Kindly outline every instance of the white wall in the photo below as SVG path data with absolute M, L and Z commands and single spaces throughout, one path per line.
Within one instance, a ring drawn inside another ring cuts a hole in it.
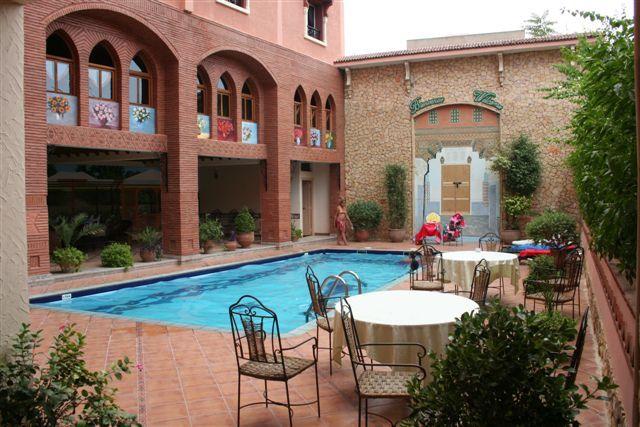
M 291 174 L 290 197 L 290 207 L 292 215 L 298 214 L 300 218 L 294 221 L 295 226 L 300 229 L 302 229 L 302 212 L 301 185 L 302 185 L 300 173 L 300 163 L 294 161 Z
M 313 163 L 311 172 L 301 171 L 300 176 L 301 180 L 312 180 L 313 204 L 313 234 L 330 234 L 330 228 L 330 164 Z M 302 212 L 301 206 L 299 211 Z
M 260 201 L 259 186 L 260 178 L 258 165 L 232 165 L 228 166 L 200 166 L 199 171 L 199 213 L 210 212 L 217 209 L 226 212 L 233 210 L 238 210 L 245 206 L 256 212 L 260 212 Z

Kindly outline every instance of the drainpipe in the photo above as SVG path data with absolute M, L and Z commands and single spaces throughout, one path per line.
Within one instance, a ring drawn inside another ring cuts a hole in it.
M 427 186 L 427 177 L 429 173 L 430 170 L 428 160 L 427 162 L 427 169 L 424 175 L 423 176 L 423 211 L 422 220 L 423 222 L 426 217 L 426 198 L 427 190 L 426 192 Z
M 634 385 L 633 400 L 633 406 L 631 420 L 631 426 L 638 426 L 640 422 L 639 393 L 640 395 L 640 291 L 639 287 L 640 279 L 640 249 L 636 246 L 636 278 L 635 277 L 636 297 L 635 306 L 636 320 L 633 343 L 634 347 L 633 381 Z M 635 106 L 636 118 L 637 169 L 640 167 L 640 60 L 640 30 L 638 27 L 640 24 L 640 0 L 634 0 L 634 61 L 635 83 L 635 92 L 636 104 Z M 640 221 L 637 221 L 636 233 L 637 235 L 637 241 L 636 245 L 640 242 Z M 640 199 L 636 194 L 636 205 L 639 213 L 640 211 Z M 640 168 L 637 171 L 637 181 L 640 185 Z

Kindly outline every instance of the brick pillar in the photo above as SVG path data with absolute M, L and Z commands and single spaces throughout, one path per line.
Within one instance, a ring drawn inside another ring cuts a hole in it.
M 278 121 L 278 116 L 285 112 L 277 110 L 282 99 L 288 99 L 290 93 L 271 87 L 264 91 L 265 100 L 263 104 L 265 109 L 264 116 L 265 135 L 264 142 L 267 146 L 267 160 L 261 164 L 260 200 L 262 223 L 262 242 L 278 243 L 290 241 L 290 178 L 291 170 L 289 153 L 293 144 L 291 135 L 292 123 L 292 113 L 286 116 L 289 120 Z M 285 103 L 288 107 L 292 103 Z
M 334 220 L 335 213 L 339 198 L 345 196 L 344 183 L 343 169 L 339 163 L 330 164 L 329 178 L 330 182 L 330 204 L 329 208 L 330 228 L 332 234 L 336 232 Z
M 21 324 L 29 321 L 28 291 L 27 284 L 27 244 L 25 214 L 25 141 L 24 124 L 25 120 L 24 101 L 24 7 L 20 4 L 3 1 L 0 5 L 0 80 L 0 144 L 2 148 L 0 152 L 0 202 L 3 206 L 0 210 L 0 357 L 10 348 L 12 337 L 19 331 Z
M 180 256 L 187 256 L 199 253 L 198 228 L 198 166 L 197 123 L 195 119 L 196 103 L 196 84 L 193 76 L 196 65 L 186 62 L 179 64 L 169 64 L 166 69 L 167 80 L 165 94 L 175 105 L 175 114 L 166 115 L 166 132 L 168 142 L 166 164 L 163 170 L 162 215 L 163 246 L 166 254 Z

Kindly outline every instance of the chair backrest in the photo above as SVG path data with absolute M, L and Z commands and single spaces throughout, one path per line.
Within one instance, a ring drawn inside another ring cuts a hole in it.
M 358 384 L 358 379 L 357 370 L 358 366 L 365 363 L 363 352 L 360 346 L 360 343 L 353 315 L 352 309 L 346 298 L 341 298 L 340 303 L 340 314 L 349 356 L 351 361 L 353 372 L 356 380 L 356 384 Z
M 271 310 L 265 306 L 255 297 L 248 295 L 244 295 L 235 303 L 229 307 L 229 313 L 236 357 L 239 366 L 242 360 L 247 360 L 268 363 L 283 363 L 282 355 L 282 346 L 277 315 Z
M 311 266 L 307 266 L 305 275 L 312 304 L 313 311 L 317 317 L 319 316 L 327 319 L 326 305 L 323 296 L 321 292 L 321 287 L 318 279 L 316 275 Z
M 421 250 L 417 252 L 421 253 L 420 267 L 421 277 L 418 279 L 421 280 L 431 281 L 435 280 L 438 271 L 434 267 L 436 263 L 436 260 L 441 253 L 441 252 L 431 245 L 423 244 Z
M 502 250 L 501 240 L 499 236 L 493 232 L 489 232 L 480 237 L 478 244 L 478 247 L 483 251 L 493 251 L 493 252 Z
M 581 321 L 575 345 L 575 349 L 571 357 L 570 370 L 567 376 L 566 386 L 568 387 L 572 386 L 575 382 L 576 377 L 577 373 L 580 363 L 585 341 L 586 337 L 587 325 L 588 321 L 589 307 L 587 307 L 584 312 Z
M 470 294 L 471 299 L 481 306 L 485 304 L 489 285 L 490 283 L 491 272 L 486 260 L 482 259 L 475 267 L 473 277 Z
M 579 247 L 573 250 L 567 255 L 563 265 L 562 272 L 561 289 L 558 290 L 561 292 L 565 292 L 578 289 L 580 284 L 581 277 L 584 259 L 584 252 L 583 248 Z

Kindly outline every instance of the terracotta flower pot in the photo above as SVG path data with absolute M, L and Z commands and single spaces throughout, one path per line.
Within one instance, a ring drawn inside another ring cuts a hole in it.
M 297 242 L 299 239 L 299 237 L 295 235 L 291 235 L 293 236 L 291 238 L 292 242 Z
M 69 263 L 64 263 L 59 265 L 62 273 L 73 273 L 79 271 L 80 266 L 75 264 Z
M 233 240 L 235 241 L 228 241 L 224 243 L 224 246 L 227 251 L 234 251 L 237 249 L 238 245 L 237 241 Z
M 242 248 L 247 248 L 251 246 L 251 245 L 254 241 L 254 232 L 247 232 L 243 233 L 238 233 L 237 236 L 237 241 Z
M 212 240 L 206 240 L 203 246 L 204 252 L 206 254 L 210 254 L 214 252 L 215 252 L 216 246 L 215 242 Z
M 389 229 L 389 237 L 390 241 L 394 243 L 398 243 L 403 241 L 405 237 L 405 232 L 404 228 L 400 228 L 402 229 Z
M 369 240 L 369 231 L 367 230 L 356 230 L 354 234 L 356 241 L 361 242 L 365 242 Z
M 140 252 L 140 256 L 143 262 L 151 262 L 156 260 L 156 251 L 153 249 L 141 249 Z
M 501 231 L 501 238 L 503 242 L 507 244 L 511 244 L 513 241 L 518 240 L 521 238 L 521 234 L 520 230 L 512 230 L 506 229 Z

